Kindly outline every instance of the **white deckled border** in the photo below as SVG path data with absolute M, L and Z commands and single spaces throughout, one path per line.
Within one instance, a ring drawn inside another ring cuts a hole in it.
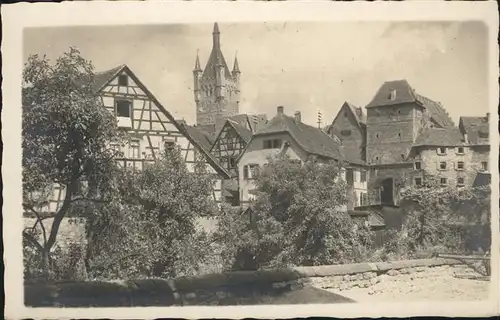
M 497 44 L 498 16 L 496 2 L 438 2 L 434 1 L 396 2 L 314 2 L 310 1 L 290 2 L 214 2 L 210 1 L 194 2 L 166 2 L 148 1 L 142 2 L 84 1 L 78 2 L 23 4 L 15 4 L 2 7 L 4 37 L 2 42 L 3 66 L 3 110 L 2 114 L 4 153 L 2 172 L 4 184 L 4 195 L 3 222 L 5 259 L 6 318 L 150 318 L 165 317 L 188 318 L 240 318 L 244 317 L 267 318 L 281 318 L 323 316 L 346 317 L 384 317 L 437 316 L 490 316 L 499 313 L 499 261 L 500 249 L 498 220 L 499 197 L 498 162 L 499 148 L 498 135 L 491 135 L 492 207 L 493 234 L 492 267 L 492 289 L 489 301 L 452 303 L 440 301 L 407 303 L 402 304 L 390 303 L 333 305 L 202 307 L 136 308 L 29 309 L 23 305 L 21 232 L 23 225 L 21 211 L 21 117 L 20 113 L 22 56 L 22 29 L 28 27 L 46 27 L 80 25 L 126 25 L 180 23 L 194 23 L 272 21 L 452 21 L 476 20 L 483 21 L 489 26 L 489 60 L 490 127 L 490 132 L 498 132 L 498 48 Z

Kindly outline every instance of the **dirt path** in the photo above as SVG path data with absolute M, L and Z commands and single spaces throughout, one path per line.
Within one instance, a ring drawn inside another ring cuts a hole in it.
M 444 276 L 418 279 L 395 281 L 388 278 L 381 277 L 381 281 L 375 285 L 369 288 L 354 288 L 347 290 L 340 291 L 335 289 L 328 289 L 328 291 L 340 294 L 348 298 L 353 299 L 358 302 L 365 302 L 382 301 L 386 302 L 401 301 L 436 300 L 469 300 L 480 300 L 488 298 L 490 287 L 490 281 L 462 279 L 458 279 L 449 274 Z

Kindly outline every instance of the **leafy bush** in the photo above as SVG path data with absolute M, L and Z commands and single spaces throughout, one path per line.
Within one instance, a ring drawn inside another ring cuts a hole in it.
M 255 183 L 257 193 L 248 210 L 225 209 L 219 223 L 219 229 L 216 236 L 219 241 L 224 244 L 223 257 L 231 269 L 253 269 L 279 267 L 298 265 L 317 265 L 345 263 L 359 261 L 369 255 L 371 244 L 370 233 L 365 224 L 353 221 L 345 209 L 347 201 L 347 185 L 340 177 L 340 168 L 338 163 L 321 163 L 310 161 L 302 164 L 285 157 L 270 158 L 268 164 L 256 178 Z

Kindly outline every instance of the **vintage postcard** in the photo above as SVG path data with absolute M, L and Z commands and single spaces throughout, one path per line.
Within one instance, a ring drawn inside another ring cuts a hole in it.
M 491 316 L 499 313 L 498 116 L 498 15 L 495 2 L 302 3 L 140 2 L 75 2 L 58 4 L 22 4 L 3 7 L 3 162 L 6 313 L 8 318 L 274 318 L 324 316 L 347 317 L 414 316 Z

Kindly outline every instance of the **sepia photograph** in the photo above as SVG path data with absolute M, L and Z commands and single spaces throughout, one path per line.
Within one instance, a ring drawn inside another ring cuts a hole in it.
M 4 108 L 15 110 L 16 120 L 2 116 L 2 124 L 16 127 L 14 171 L 7 178 L 18 176 L 15 186 L 12 195 L 12 225 L 19 243 L 20 302 L 33 314 L 50 307 L 55 310 L 146 307 L 295 306 L 333 305 L 346 306 L 387 303 L 486 303 L 497 300 L 498 280 L 498 211 L 498 187 L 497 92 L 493 81 L 498 74 L 497 47 L 498 17 L 485 14 L 484 6 L 477 13 L 485 18 L 385 19 L 298 19 L 276 14 L 276 19 L 230 20 L 221 15 L 212 18 L 142 23 L 66 23 L 22 28 L 17 70 L 19 96 Z M 5 161 L 9 161 L 9 138 L 4 127 Z

